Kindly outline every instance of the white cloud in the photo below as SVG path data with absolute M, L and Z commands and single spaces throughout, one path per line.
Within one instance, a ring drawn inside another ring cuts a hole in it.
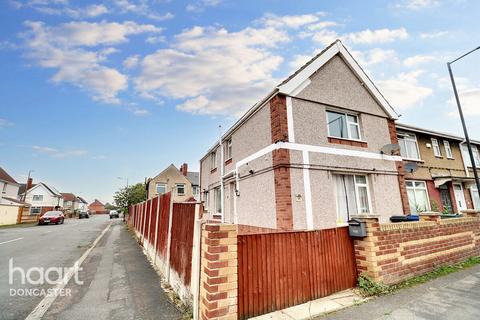
M 403 110 L 414 107 L 420 106 L 423 100 L 432 95 L 433 91 L 431 88 L 425 87 L 420 85 L 418 79 L 423 72 L 421 69 L 406 73 L 401 73 L 395 77 L 389 79 L 378 81 L 377 83 L 381 91 L 393 107 L 399 110 Z
M 134 68 L 138 65 L 139 59 L 139 55 L 134 55 L 130 56 L 123 61 L 123 65 L 125 68 L 130 69 Z
M 159 32 L 159 29 L 151 25 L 139 25 L 133 22 L 115 23 L 100 22 L 102 23 L 72 22 L 53 27 L 49 27 L 40 22 L 26 22 L 26 25 L 30 30 L 23 34 L 28 49 L 27 56 L 37 62 L 41 67 L 57 69 L 52 79 L 56 83 L 66 82 L 88 91 L 94 99 L 109 103 L 120 103 L 117 94 L 127 88 L 127 76 L 112 68 L 103 65 L 109 55 L 116 52 L 115 48 L 109 47 L 97 49 L 96 51 L 86 50 L 85 47 L 92 47 L 117 44 L 128 41 L 127 36 L 147 32 Z
M 109 9 L 105 5 L 101 4 L 94 4 L 88 5 L 84 7 L 79 7 L 73 6 L 67 1 L 53 1 L 33 0 L 23 2 L 17 1 L 11 1 L 12 5 L 17 9 L 24 8 L 31 8 L 41 13 L 49 15 L 66 16 L 77 19 L 95 17 L 108 13 Z
M 396 7 L 404 7 L 411 10 L 419 10 L 428 8 L 432 8 L 437 6 L 441 3 L 437 0 L 407 0 L 402 3 L 401 3 Z
M 434 55 L 417 55 L 406 58 L 403 62 L 403 64 L 408 67 L 413 67 L 419 65 L 419 64 L 423 64 L 431 62 L 442 61 L 442 60 L 443 59 L 438 56 Z
M 449 33 L 446 31 L 440 31 L 436 32 L 430 32 L 420 33 L 420 38 L 423 39 L 434 39 L 442 37 L 447 35 Z
M 168 12 L 162 14 L 157 12 L 149 5 L 148 1 L 142 0 L 136 0 L 138 1 L 130 0 L 115 0 L 114 3 L 118 10 L 122 13 L 133 13 L 139 15 L 144 16 L 153 20 L 159 21 L 168 20 L 174 18 L 174 16 L 172 13 Z
M 387 49 L 375 48 L 370 50 L 364 51 L 358 51 L 352 50 L 351 53 L 358 61 L 362 66 L 368 66 L 386 62 L 393 63 L 398 63 L 398 59 L 396 51 L 392 49 Z
M 323 29 L 313 34 L 312 40 L 325 46 L 326 46 L 334 42 L 335 40 L 340 38 L 338 34 L 334 31 L 326 29 Z
M 215 7 L 219 5 L 219 4 L 223 2 L 223 0 L 200 0 L 193 3 L 188 4 L 185 8 L 187 12 L 197 12 L 197 13 L 202 11 L 207 7 Z
M 87 16 L 92 17 L 96 17 L 107 13 L 108 12 L 108 8 L 106 7 L 107 6 L 94 4 L 87 7 L 86 6 L 85 12 Z
M 234 33 L 222 28 L 204 27 L 193 27 L 176 36 L 175 41 L 170 48 L 159 50 L 152 54 L 145 56 L 141 63 L 141 71 L 139 76 L 135 81 L 137 90 L 144 96 L 158 99 L 165 97 L 182 100 L 177 107 L 181 110 L 203 114 L 239 114 L 258 100 L 261 96 L 266 94 L 274 85 L 273 73 L 283 61 L 282 57 L 271 52 L 278 44 L 285 43 L 290 40 L 287 34 L 283 31 L 269 27 L 255 28 L 246 28 Z
M 56 158 L 76 157 L 80 157 L 85 155 L 88 153 L 86 150 L 78 149 L 70 149 L 58 150 L 60 149 L 45 146 L 41 146 L 35 145 L 31 147 L 34 152 L 45 154 L 51 157 Z
M 3 128 L 10 127 L 14 125 L 14 123 L 6 119 L 0 118 L 0 129 Z
M 270 27 L 279 28 L 286 27 L 296 29 L 306 25 L 311 24 L 318 21 L 323 14 L 321 13 L 319 14 L 292 15 L 279 16 L 272 14 L 267 14 L 260 20 L 263 25 Z
M 470 116 L 480 116 L 480 85 L 472 83 L 468 78 L 462 77 L 455 77 L 455 81 L 457 88 L 462 108 L 465 115 Z M 439 87 L 448 90 L 451 98 L 448 100 L 448 104 L 455 109 L 449 113 L 449 115 L 458 116 L 457 105 L 455 99 L 453 95 L 453 91 L 451 81 L 448 77 L 438 79 Z
M 386 28 L 382 29 L 372 30 L 368 29 L 358 32 L 350 33 L 342 37 L 348 41 L 355 44 L 374 44 L 387 43 L 392 42 L 396 40 L 402 40 L 408 38 L 408 33 L 405 28 L 391 29 Z

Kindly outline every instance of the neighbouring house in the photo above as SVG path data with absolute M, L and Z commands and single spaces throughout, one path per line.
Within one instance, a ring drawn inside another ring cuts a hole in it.
M 397 137 L 395 122 L 397 114 L 341 42 L 337 40 L 290 76 L 242 116 L 201 159 L 200 168 L 201 197 L 209 216 L 226 222 L 253 227 L 286 230 L 314 229 L 344 226 L 352 215 L 379 214 L 381 222 L 386 222 L 391 215 L 403 214 L 408 208 L 408 202 L 404 195 L 404 176 L 402 158 L 388 151 L 394 151 Z
M 66 214 L 67 213 L 74 213 L 75 207 L 75 203 L 77 199 L 77 197 L 72 193 L 61 193 L 63 197 L 63 208 Z
M 7 203 L 13 201 L 18 201 L 17 197 L 20 186 L 20 184 L 13 178 L 1 167 L 0 168 L 0 204 L 3 203 Z
M 416 213 L 426 211 L 436 211 L 446 213 L 459 213 L 468 209 L 480 209 L 480 200 L 473 175 L 470 158 L 463 138 L 449 134 L 437 132 L 404 124 L 397 123 L 397 134 L 402 156 L 404 160 L 406 172 L 405 181 L 410 213 Z M 477 146 L 473 145 L 473 152 L 476 164 L 480 166 L 480 158 Z M 472 142 L 476 144 L 480 144 L 477 140 Z
M 52 210 L 63 207 L 63 196 L 57 189 L 50 185 L 41 182 L 37 184 L 33 184 L 31 180 L 29 180 L 28 184 L 24 187 L 21 188 L 20 193 L 21 198 L 25 197 L 25 202 L 30 204 L 30 215 L 42 215 L 46 212 Z
M 105 209 L 105 208 L 104 204 L 98 200 L 96 199 L 89 205 L 88 206 L 88 210 L 93 214 L 105 214 L 109 212 Z
M 170 165 L 156 176 L 148 181 L 148 193 L 147 198 L 150 199 L 171 191 L 174 202 L 181 202 L 193 200 L 199 200 L 200 189 L 199 180 L 199 172 L 188 172 L 188 165 L 185 163 L 180 166 L 180 170 L 176 168 L 173 164 Z
M 21 218 L 25 207 L 28 211 L 28 205 L 20 199 L 17 198 L 18 193 L 20 185 L 16 180 L 1 167 L 0 168 L 0 225 L 6 225 L 15 224 L 21 222 Z
M 74 203 L 74 210 L 78 210 L 82 212 L 88 210 L 88 203 L 86 200 L 79 196 L 78 197 L 77 195 L 76 200 Z

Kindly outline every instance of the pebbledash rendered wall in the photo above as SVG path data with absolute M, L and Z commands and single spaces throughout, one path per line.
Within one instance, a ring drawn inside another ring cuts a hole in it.
M 431 271 L 439 266 L 455 263 L 468 258 L 480 255 L 480 219 L 477 211 L 472 211 L 462 218 L 441 219 L 441 214 L 421 214 L 421 221 L 400 223 L 380 224 L 377 217 L 359 218 L 366 223 L 367 237 L 354 241 L 358 274 L 364 273 L 368 274 L 376 281 L 391 284 Z

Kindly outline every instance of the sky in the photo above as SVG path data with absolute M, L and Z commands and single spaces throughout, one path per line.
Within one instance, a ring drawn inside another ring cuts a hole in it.
M 462 134 L 445 63 L 480 45 L 479 1 L 453 0 L 328 1 L 232 0 L 120 0 L 98 1 L 48 0 L 5 0 L 0 3 L 0 165 L 20 182 L 24 182 L 30 169 L 34 180 L 51 184 L 63 192 L 72 192 L 89 200 L 112 201 L 114 192 L 126 183 L 144 182 L 145 177 L 153 177 L 171 163 L 177 165 L 187 161 L 190 171 L 198 170 L 200 159 L 217 138 L 219 124 L 225 130 L 252 105 L 272 90 L 279 82 L 336 39 L 341 39 L 401 117 L 400 122 L 445 132 Z M 455 64 L 453 68 L 471 137 L 480 139 L 480 50 Z

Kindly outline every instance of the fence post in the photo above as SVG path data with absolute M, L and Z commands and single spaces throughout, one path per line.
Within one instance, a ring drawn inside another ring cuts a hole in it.
M 152 215 L 153 199 L 150 200 L 150 204 L 150 205 L 148 217 L 147 235 L 147 247 L 146 245 L 147 251 L 147 255 L 148 253 L 148 249 L 150 245 L 150 231 L 152 220 Z M 147 200 L 147 204 L 148 202 L 149 200 Z
M 170 259 L 171 239 L 171 234 L 173 215 L 173 197 L 171 194 L 170 200 L 169 217 L 169 221 L 167 237 L 167 253 L 166 262 L 167 270 L 166 275 L 167 283 L 171 284 L 170 283 Z
M 141 244 L 143 248 L 144 246 L 145 233 L 146 217 L 147 205 L 146 201 L 144 202 L 142 202 L 142 211 L 143 211 L 142 215 L 143 219 L 142 221 L 141 238 Z
M 200 216 L 200 212 L 202 207 L 201 203 L 197 203 L 195 206 L 194 232 L 193 237 L 192 258 L 191 287 L 193 295 L 193 320 L 199 320 L 199 302 L 200 286 L 201 254 L 201 250 L 202 220 Z
M 157 250 L 158 234 L 159 216 L 160 209 L 161 203 L 160 204 L 161 199 L 161 195 L 159 194 L 157 199 L 157 203 L 156 220 L 155 232 L 154 251 L 154 265 L 156 265 Z

